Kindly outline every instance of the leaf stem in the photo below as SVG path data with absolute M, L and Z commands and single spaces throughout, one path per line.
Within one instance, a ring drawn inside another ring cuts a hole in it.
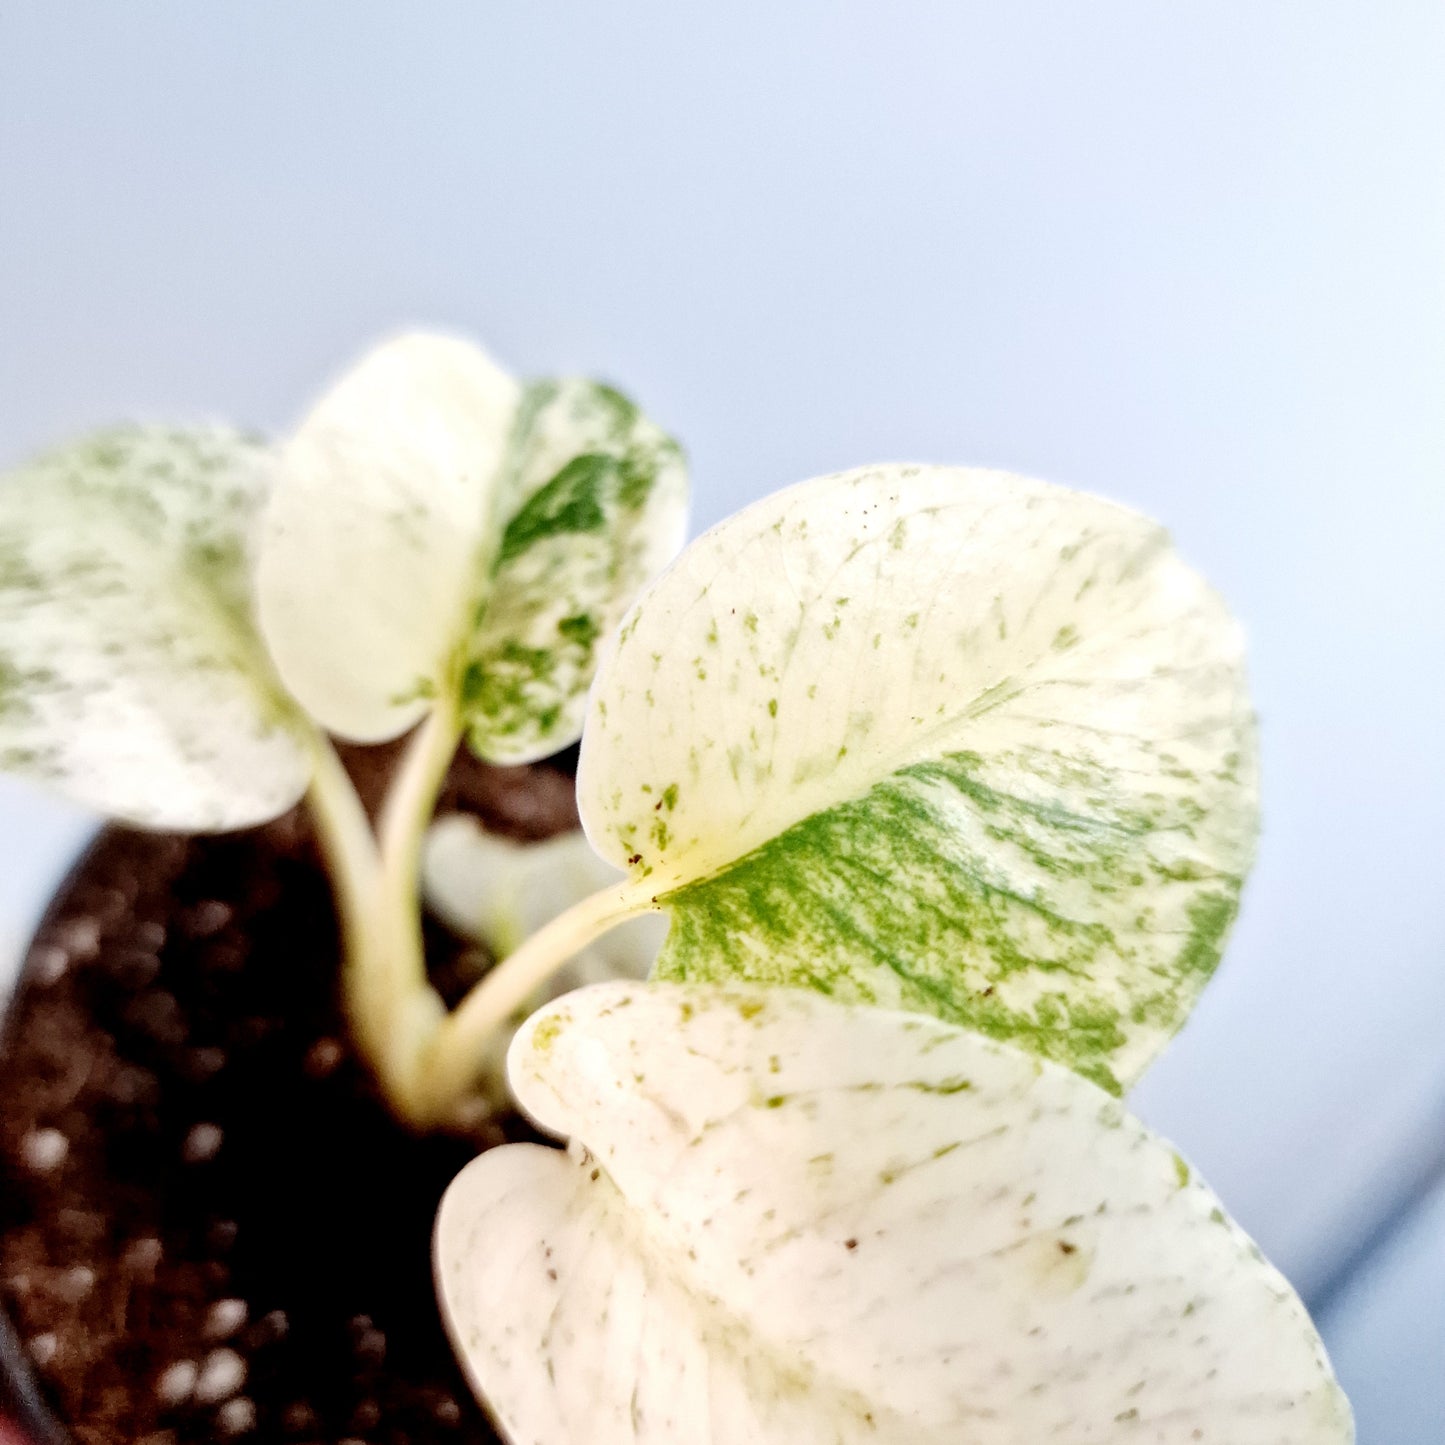
M 414 1128 L 431 1128 L 454 1121 L 464 1100 L 497 1068 L 507 1027 L 555 972 L 596 937 L 625 919 L 658 908 L 652 893 L 634 881 L 612 885 L 578 903 L 529 938 L 474 988 L 450 1016 L 427 978 L 422 934 L 419 871 L 424 834 L 463 728 L 455 702 L 440 701 L 412 736 L 394 774 L 375 833 L 352 783 L 329 741 L 318 731 L 311 740 L 315 766 L 309 799 L 332 879 L 343 938 L 343 1000 L 355 1041 L 398 1116 Z
M 432 1121 L 445 1118 L 486 1073 L 500 1062 L 496 1046 L 504 1028 L 526 1009 L 533 996 L 557 970 L 594 939 L 629 918 L 660 909 L 652 893 L 632 879 L 590 895 L 542 927 L 476 985 L 456 1009 L 440 1022 L 420 1071 L 426 1117 Z
M 313 778 L 308 798 L 331 878 L 342 934 L 342 1002 L 357 1046 L 399 1117 L 414 1126 L 422 1123 L 419 1087 L 420 1064 L 445 1011 L 440 999 L 427 982 L 414 874 L 389 865 L 378 845 L 356 790 L 329 741 L 318 730 L 312 738 Z
M 394 775 L 381 811 L 377 830 L 384 867 L 418 867 L 423 836 L 433 815 L 437 798 L 461 738 L 462 726 L 457 700 L 445 695 L 438 697 L 431 711 L 412 735 Z
M 380 853 L 381 906 L 385 911 L 394 936 L 389 962 L 392 972 L 391 987 L 399 998 L 424 991 L 432 993 L 427 977 L 422 928 L 420 862 L 425 832 L 433 817 L 437 797 L 461 737 L 461 721 L 455 701 L 443 696 L 414 732 L 396 769 L 383 803 L 377 829 Z

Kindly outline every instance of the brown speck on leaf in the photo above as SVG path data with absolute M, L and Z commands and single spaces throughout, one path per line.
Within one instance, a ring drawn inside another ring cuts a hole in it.
M 1058 1247 L 1061 1253 L 1065 1255 L 1071 1255 L 1077 1252 L 1077 1246 L 1070 1241 L 1060 1240 L 1058 1243 Z
M 859 1242 L 857 1238 L 853 1237 L 846 1240 L 845 1243 L 845 1248 L 850 1251 L 856 1250 Z

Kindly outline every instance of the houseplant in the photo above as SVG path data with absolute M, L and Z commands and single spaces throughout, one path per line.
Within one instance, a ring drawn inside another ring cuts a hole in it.
M 389 1429 L 439 1427 L 490 1438 L 449 1357 L 428 1295 L 427 1236 L 440 1187 L 496 1128 L 485 1105 L 486 1067 L 446 1121 L 464 1133 L 414 1144 L 420 1113 L 409 1062 L 445 1009 L 424 974 L 415 871 L 421 835 L 463 727 L 470 741 L 445 788 L 503 831 L 526 838 L 576 824 L 566 776 L 518 762 L 556 752 L 574 737 L 592 649 L 645 575 L 665 561 L 682 536 L 683 476 L 678 449 L 613 389 L 575 380 L 518 386 L 475 348 L 445 337 L 410 336 L 382 346 L 341 379 L 277 453 L 223 428 L 120 428 L 34 463 L 0 492 L 0 614 L 4 763 L 151 830 L 256 829 L 188 843 L 170 833 L 108 835 L 62 897 L 37 939 L 7 1049 L 5 1302 L 79 1438 L 277 1430 L 282 1418 L 344 1436 L 385 1410 Z M 351 1177 L 375 1218 L 407 1241 L 378 1260 L 381 1306 L 338 1284 L 362 1226 L 341 1207 Z M 350 772 L 298 696 L 339 729 L 370 740 L 411 729 L 406 743 L 349 750 Z M 407 1376 L 404 1334 L 415 1315 L 435 1359 Z M 437 940 L 453 957 L 436 982 L 463 992 L 478 960 Z M 324 628 L 316 655 L 306 628 L 340 600 L 351 640 Z M 338 1387 L 319 1399 L 312 1376 L 315 1357 L 336 1357 Z M 346 695 L 331 696 L 326 663 L 349 647 Z M 294 1274 L 304 1263 L 322 1299 L 295 1303 Z M 346 1162 L 359 1140 L 372 1164 L 354 1175 Z M 316 1208 L 311 1231 L 281 1215 Z M 328 1186 L 338 1205 L 313 1207 L 308 1196 Z
M 502 588 L 434 603 L 430 510 L 379 506 L 328 561 L 352 476 L 415 477 L 436 457 L 382 357 L 323 403 L 286 450 L 258 571 L 261 625 L 285 687 L 325 724 L 358 737 L 384 738 L 431 709 L 402 762 L 372 846 L 354 794 L 313 744 L 311 793 L 340 897 L 350 1029 L 398 1119 L 413 1129 L 465 1125 L 518 1012 L 578 948 L 621 919 L 666 908 L 672 923 L 650 985 L 614 984 L 568 996 L 527 1023 L 511 1047 L 509 1073 L 520 1102 L 543 1127 L 573 1138 L 569 1156 L 531 1144 L 486 1152 L 453 1185 L 437 1231 L 441 1302 L 472 1379 L 514 1439 L 1004 1439 L 1073 1430 L 1082 1438 L 1348 1439 L 1348 1417 L 1302 1309 L 1175 1154 L 1147 1137 L 1114 1101 L 1179 1025 L 1217 960 L 1254 839 L 1252 728 L 1234 625 L 1153 524 L 1109 504 L 1015 478 L 946 468 L 882 467 L 805 484 L 757 506 L 697 542 L 611 633 L 621 600 L 658 561 L 595 503 L 594 477 L 608 476 L 615 511 L 645 510 L 672 458 L 660 442 L 579 467 L 595 450 L 524 444 L 537 425 L 468 364 L 421 371 L 423 396 L 444 395 L 463 428 L 495 412 L 520 418 L 488 475 L 545 478 L 483 551 L 494 579 L 543 539 L 624 539 L 548 568 L 522 565 L 515 608 Z M 558 913 L 446 1015 L 420 972 L 415 899 L 420 834 L 468 706 L 484 746 L 536 751 L 581 697 L 596 643 L 603 654 L 577 774 L 581 813 L 594 845 L 624 876 Z M 290 703 L 273 687 L 248 745 L 269 744 Z M 44 696 L 44 669 L 23 658 L 9 674 Z M 958 1311 L 983 1324 L 955 1339 Z
M 650 984 L 605 984 L 561 997 L 525 1024 L 510 1049 L 509 1076 L 521 1107 L 569 1150 L 510 1145 L 477 1158 L 449 1190 L 438 1225 L 437 1275 L 454 1342 L 512 1440 L 910 1441 L 1349 1441 L 1350 1415 L 1301 1304 L 1178 1154 L 1128 1116 L 1118 1099 L 1182 1020 L 1216 962 L 1254 839 L 1253 729 L 1235 626 L 1154 524 L 1111 504 L 999 474 L 903 465 L 821 478 L 762 501 L 700 539 L 639 599 L 601 660 L 582 743 L 577 794 L 588 837 L 672 923 Z M 524 944 L 492 977 L 525 987 L 594 906 L 584 903 Z

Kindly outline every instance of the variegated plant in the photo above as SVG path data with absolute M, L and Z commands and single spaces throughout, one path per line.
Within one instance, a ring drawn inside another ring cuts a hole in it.
M 5 763 L 118 815 L 153 826 L 219 829 L 264 820 L 308 793 L 332 867 L 347 941 L 346 993 L 357 1035 L 403 1118 L 442 1121 L 494 1065 L 516 1013 L 579 952 L 611 971 L 597 944 L 620 922 L 669 915 L 651 983 L 603 983 L 542 1010 L 511 1043 L 508 1074 L 521 1105 L 570 1147 L 494 1149 L 465 1170 L 444 1201 L 437 1232 L 438 1289 L 455 1344 L 479 1392 L 514 1441 L 878 1442 L 999 1445 L 1046 1438 L 1346 1445 L 1351 1417 L 1302 1306 L 1182 1161 L 1115 1101 L 1180 1024 L 1219 958 L 1256 829 L 1253 734 L 1237 628 L 1153 523 L 1107 503 L 1000 474 L 898 466 L 825 478 L 770 498 L 702 538 L 613 626 L 679 538 L 683 483 L 677 449 L 613 391 L 577 381 L 521 388 L 464 343 L 414 336 L 381 348 L 334 388 L 280 453 L 223 431 L 119 430 L 36 464 L 0 493 L 0 739 Z M 520 762 L 574 737 L 598 659 L 579 771 L 579 804 L 595 855 L 572 839 L 523 853 L 448 821 L 427 842 L 428 891 L 448 918 L 489 937 L 505 961 L 448 1017 L 426 981 L 418 934 L 417 865 L 442 771 L 463 734 L 483 757 Z M 375 835 L 321 728 L 364 741 L 415 730 Z
M 356 1039 L 402 1117 L 434 1123 L 457 1103 L 427 1091 L 424 1063 L 444 1008 L 425 978 L 417 900 L 420 845 L 443 774 L 463 735 L 482 758 L 515 763 L 551 753 L 576 739 L 597 650 L 639 588 L 682 543 L 687 489 L 680 449 L 614 389 L 582 379 L 518 384 L 469 342 L 418 333 L 383 344 L 340 380 L 280 448 L 218 428 L 119 427 L 38 460 L 0 485 L 0 766 L 39 780 L 107 814 L 144 826 L 210 832 L 260 823 L 308 796 L 330 863 L 345 936 L 345 992 Z M 375 834 L 325 732 L 365 742 L 395 737 L 414 728 Z
M 441 1029 L 437 1067 L 465 1073 L 478 1047 L 568 952 L 620 920 L 657 909 L 672 919 L 654 977 L 675 981 L 748 981 L 806 986 L 833 997 L 926 1012 L 1065 1064 L 1117 1094 L 1133 1082 L 1182 1022 L 1217 962 L 1253 851 L 1257 808 L 1254 729 L 1238 628 L 1209 587 L 1178 559 L 1158 525 L 1107 501 L 1003 474 L 951 468 L 894 466 L 827 477 L 775 494 L 699 538 L 635 605 L 605 653 L 591 699 L 578 776 L 579 811 L 594 848 L 627 876 L 580 902 L 518 949 Z
M 995 473 L 897 466 L 820 479 L 758 504 L 697 542 L 635 605 L 601 663 L 583 739 L 578 801 L 592 844 L 623 872 L 520 944 L 441 1031 L 432 1065 L 462 1077 L 508 1011 L 569 953 L 620 921 L 661 910 L 671 923 L 650 984 L 610 983 L 572 993 L 533 1016 L 511 1043 L 508 1078 L 524 1111 L 569 1147 L 509 1146 L 476 1159 L 448 1190 L 435 1233 L 438 1294 L 458 1356 L 507 1439 L 544 1445 L 686 1441 L 704 1445 L 1014 1445 L 1044 1439 L 1269 1445 L 1349 1445 L 1352 1416 L 1303 1305 L 1179 1156 L 1116 1101 L 1179 1026 L 1218 960 L 1256 834 L 1254 740 L 1237 627 L 1151 522 L 1105 502 Z M 517 935 L 490 884 L 493 846 L 454 828 L 432 840 L 429 891 L 453 916 L 508 950 Z M 559 849 L 558 863 L 517 866 L 566 895 L 588 871 Z

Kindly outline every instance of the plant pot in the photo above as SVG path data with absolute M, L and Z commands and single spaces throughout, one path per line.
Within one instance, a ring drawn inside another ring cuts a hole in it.
M 527 1133 L 515 1115 L 481 1119 L 470 1136 L 413 1136 L 392 1120 L 347 1041 L 338 1006 L 338 944 L 329 891 L 303 812 L 246 833 L 195 839 L 106 829 L 59 890 L 32 943 L 8 1016 L 0 1067 L 0 1253 L 0 1359 L 15 1415 L 42 1445 L 216 1441 L 495 1442 L 455 1363 L 432 1296 L 429 1232 L 442 1189 L 478 1148 Z M 569 758 L 528 769 L 493 769 L 459 758 L 442 805 L 475 811 L 489 828 L 526 839 L 576 826 Z M 479 951 L 429 923 L 428 954 L 438 988 L 452 1001 L 488 963 Z M 376 794 L 388 755 L 350 754 L 363 796 Z

